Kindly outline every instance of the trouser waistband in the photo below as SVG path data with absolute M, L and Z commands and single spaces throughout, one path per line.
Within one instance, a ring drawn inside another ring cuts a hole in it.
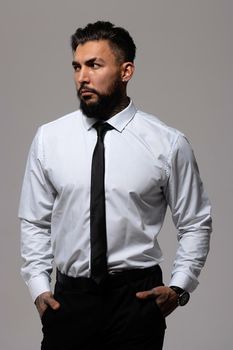
M 88 290 L 97 289 L 101 289 L 107 287 L 112 287 L 112 288 L 124 285 L 126 283 L 132 281 L 140 280 L 152 274 L 158 274 L 162 281 L 162 273 L 161 269 L 159 265 L 156 265 L 148 268 L 136 269 L 131 269 L 120 271 L 114 273 L 110 273 L 106 279 L 98 286 L 93 279 L 85 277 L 71 277 L 67 275 L 63 274 L 57 269 L 57 280 L 60 284 L 69 289 Z

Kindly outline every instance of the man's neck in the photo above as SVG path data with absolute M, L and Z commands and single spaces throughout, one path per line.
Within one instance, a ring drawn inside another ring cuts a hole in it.
M 123 96 L 119 103 L 117 105 L 112 111 L 110 114 L 108 119 L 109 119 L 115 115 L 119 113 L 128 106 L 130 102 L 130 98 L 126 95 L 124 96 Z

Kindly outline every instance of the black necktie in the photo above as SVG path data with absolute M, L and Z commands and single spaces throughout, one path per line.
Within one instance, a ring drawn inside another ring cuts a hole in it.
M 91 249 L 91 278 L 98 284 L 106 278 L 108 273 L 107 266 L 107 245 L 106 228 L 105 205 L 105 198 L 104 175 L 105 168 L 104 151 L 104 137 L 106 132 L 113 128 L 107 123 L 102 123 L 98 122 L 93 126 L 97 131 L 98 139 L 93 153 L 91 175 L 91 191 L 90 214 Z

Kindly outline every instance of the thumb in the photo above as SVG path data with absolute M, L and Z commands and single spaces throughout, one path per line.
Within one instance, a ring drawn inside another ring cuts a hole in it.
M 46 304 L 50 306 L 53 310 L 57 310 L 60 306 L 60 304 L 57 300 L 56 301 L 52 295 L 50 296 L 46 299 Z
M 156 296 L 156 295 L 153 289 L 152 290 L 144 291 L 137 292 L 136 295 L 137 298 L 142 299 L 155 298 Z

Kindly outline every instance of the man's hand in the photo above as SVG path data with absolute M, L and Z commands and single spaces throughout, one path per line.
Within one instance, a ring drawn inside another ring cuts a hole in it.
M 178 305 L 178 296 L 176 292 L 169 287 L 165 286 L 159 286 L 147 291 L 143 291 L 136 293 L 136 297 L 140 299 L 154 298 L 161 311 L 164 316 L 164 317 L 168 316 L 171 312 L 175 310 Z
M 59 302 L 57 302 L 54 298 L 52 293 L 50 292 L 45 292 L 41 294 L 36 298 L 35 303 L 36 306 L 40 316 L 41 319 L 43 315 L 43 314 L 48 307 L 50 307 L 54 310 L 57 310 L 60 306 Z

